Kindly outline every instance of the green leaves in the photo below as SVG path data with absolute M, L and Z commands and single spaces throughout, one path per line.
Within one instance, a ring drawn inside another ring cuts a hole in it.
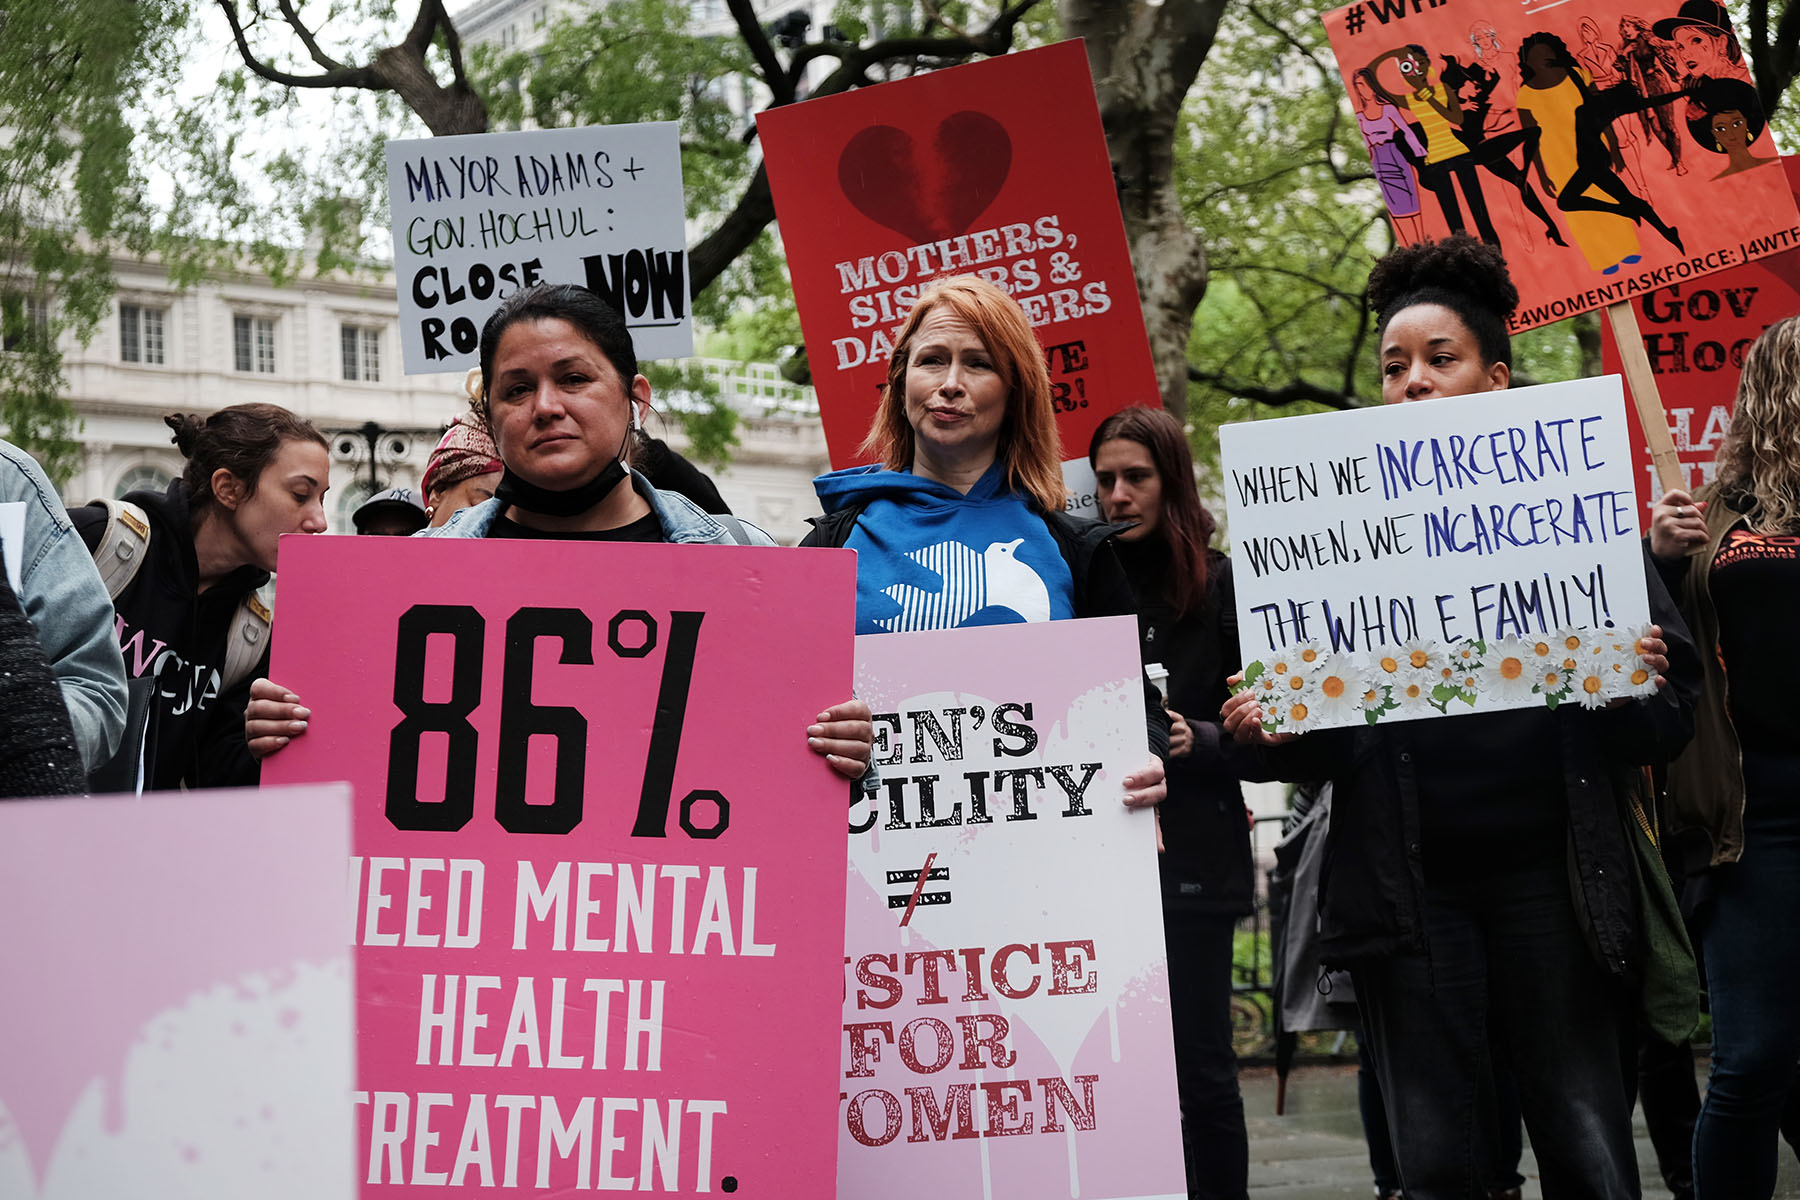
M 112 282 L 109 242 L 141 204 L 142 181 L 133 130 L 123 115 L 142 95 L 185 23 L 185 9 L 169 0 L 92 0 L 74 5 L 50 0 L 9 0 L 0 47 L 0 125 L 9 135 L 0 141 L 0 345 L 0 435 L 38 456 L 55 481 L 62 482 L 79 466 L 78 423 L 64 393 L 60 344 L 65 335 L 86 342 L 109 310 Z

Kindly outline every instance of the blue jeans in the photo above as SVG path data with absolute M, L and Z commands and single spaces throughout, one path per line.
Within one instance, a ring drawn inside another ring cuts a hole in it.
M 1636 1026 L 1622 1006 L 1622 991 L 1596 962 L 1575 913 L 1566 869 L 1561 859 L 1470 880 L 1428 882 L 1425 900 L 1429 955 L 1373 959 L 1352 970 L 1365 1028 L 1371 1037 L 1404 1191 L 1410 1200 L 1468 1200 L 1485 1197 L 1493 1168 L 1492 1133 L 1499 1126 L 1492 1081 L 1496 1042 L 1517 1086 L 1519 1106 L 1537 1157 L 1545 1199 L 1633 1200 L 1640 1195 L 1624 1069 L 1624 1035 Z
M 1739 862 L 1713 870 L 1713 899 L 1700 918 L 1712 1017 L 1713 1063 L 1694 1138 L 1695 1200 L 1757 1200 L 1771 1196 L 1776 1181 L 1779 1127 L 1800 1052 L 1800 759 L 1773 762 L 1745 753 L 1745 850 Z

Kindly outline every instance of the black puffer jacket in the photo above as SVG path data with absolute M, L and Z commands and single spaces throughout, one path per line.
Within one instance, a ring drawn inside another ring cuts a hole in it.
M 1428 954 L 1424 915 L 1425 870 L 1421 852 L 1420 799 L 1412 751 L 1417 738 L 1458 738 L 1458 728 L 1492 718 L 1479 715 L 1314 732 L 1278 746 L 1234 750 L 1230 755 L 1243 778 L 1330 779 L 1334 786 L 1334 807 L 1320 896 L 1320 957 L 1330 967 L 1401 953 Z M 1547 715 L 1546 735 L 1516 748 L 1519 755 L 1557 756 L 1567 805 L 1573 897 L 1598 960 L 1611 975 L 1630 978 L 1637 962 L 1638 920 L 1627 827 L 1626 798 L 1643 783 L 1641 768 L 1670 761 L 1688 741 L 1702 671 L 1691 637 L 1655 570 L 1645 563 L 1652 621 L 1660 625 L 1669 650 L 1668 687 L 1615 709 L 1589 711 L 1568 703 Z

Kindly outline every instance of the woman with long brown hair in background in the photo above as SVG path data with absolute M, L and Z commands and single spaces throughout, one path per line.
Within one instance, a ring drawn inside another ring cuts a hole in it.
M 1217 713 L 1230 694 L 1225 680 L 1240 662 L 1230 559 L 1211 545 L 1217 523 L 1198 494 L 1189 444 L 1180 423 L 1160 408 L 1132 407 L 1108 417 L 1093 434 L 1088 454 L 1105 520 L 1128 526 L 1116 535 L 1115 549 L 1137 596 L 1142 657 L 1164 667 L 1171 733 L 1166 799 L 1159 809 L 1162 851 L 1159 856 L 1172 1024 L 1190 1198 L 1241 1200 L 1247 1189 L 1247 1137 L 1230 1020 L 1234 932 L 1239 918 L 1253 911 L 1253 871 L 1246 808 L 1238 781 L 1225 766 L 1223 751 L 1230 748 Z

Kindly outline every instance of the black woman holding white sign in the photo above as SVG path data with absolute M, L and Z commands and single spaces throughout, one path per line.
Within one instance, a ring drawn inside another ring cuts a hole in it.
M 1792 919 L 1800 900 L 1800 754 L 1795 750 L 1792 702 L 1778 681 L 1791 676 L 1793 611 L 1800 594 L 1800 318 L 1788 317 L 1765 330 L 1745 357 L 1730 428 L 1718 451 L 1716 480 L 1695 499 L 1682 490 L 1670 491 L 1653 508 L 1649 544 L 1703 647 L 1718 651 L 1705 656 L 1706 683 L 1696 714 L 1695 740 L 1670 769 L 1671 838 L 1685 864 L 1706 966 L 1712 1016 L 1713 1065 L 1694 1140 L 1695 1196 L 1755 1200 L 1771 1196 L 1777 1177 L 1778 1131 L 1800 1053 L 1800 1012 L 1794 997 L 1800 982 L 1800 924 Z
M 1237 919 L 1253 911 L 1254 877 L 1247 815 L 1239 783 L 1224 764 L 1230 746 L 1214 713 L 1230 693 L 1225 678 L 1240 659 L 1230 559 L 1210 545 L 1217 524 L 1197 493 L 1189 444 L 1180 423 L 1162 409 L 1131 407 L 1109 417 L 1096 429 L 1088 449 L 1105 520 L 1129 526 L 1116 536 L 1116 552 L 1136 592 L 1143 659 L 1165 666 L 1171 728 L 1167 799 L 1158 811 L 1164 851 L 1159 857 L 1177 1078 L 1188 1157 L 1188 1193 L 1191 1198 L 1242 1198 L 1247 1190 L 1248 1149 L 1230 1019 L 1234 935 Z
M 1322 731 L 1291 737 L 1266 733 L 1254 691 L 1235 696 L 1223 709 L 1224 726 L 1277 778 L 1332 778 L 1335 804 L 1319 908 L 1321 959 L 1350 969 L 1381 1082 L 1405 1195 L 1414 1200 L 1460 1200 L 1485 1194 L 1484 1145 L 1493 1062 L 1502 1058 L 1514 1078 L 1546 1194 L 1622 1200 L 1640 1195 L 1622 1050 L 1636 1037 L 1641 928 L 1633 846 L 1626 823 L 1645 765 L 1661 762 L 1686 742 L 1699 666 L 1684 627 L 1654 570 L 1645 565 L 1653 626 L 1639 648 L 1660 686 L 1652 695 L 1591 709 L 1574 704 Z M 1395 403 L 1505 389 L 1511 378 L 1511 353 L 1506 322 L 1519 300 L 1499 252 L 1464 237 L 1398 249 L 1376 265 L 1367 289 L 1378 323 L 1384 401 Z
M 512 294 L 487 318 L 480 341 L 481 378 L 487 382 L 476 409 L 488 421 L 503 471 L 494 496 L 415 536 L 466 538 L 504 537 L 569 541 L 773 546 L 766 533 L 728 517 L 725 525 L 677 494 L 655 490 L 630 464 L 634 435 L 650 402 L 650 384 L 639 372 L 629 331 L 621 315 L 588 289 L 571 285 L 539 285 Z M 868 705 L 855 699 L 827 708 L 807 730 L 808 745 L 844 777 L 855 780 L 866 772 L 872 739 Z M 245 724 L 250 750 L 262 758 L 305 731 L 311 715 L 294 694 L 268 679 L 254 682 Z
M 879 457 L 882 464 L 834 471 L 814 481 L 824 512 L 802 546 L 848 546 L 858 551 L 857 633 L 866 634 L 1130 614 L 1136 605 L 1111 544 L 1109 528 L 1065 514 L 1059 443 L 1045 359 L 1023 310 L 1004 290 L 976 276 L 958 276 L 933 285 L 915 304 L 897 336 L 886 385 L 863 450 Z M 1168 748 L 1168 722 L 1147 683 L 1147 738 L 1154 757 L 1123 780 L 1124 802 L 1134 807 L 1159 803 L 1165 792 L 1162 759 Z

